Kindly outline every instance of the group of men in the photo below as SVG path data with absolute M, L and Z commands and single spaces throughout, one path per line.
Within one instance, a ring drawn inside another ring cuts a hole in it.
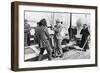
M 52 48 L 52 46 L 50 42 L 50 38 L 51 40 L 50 35 L 48 32 L 48 29 L 46 19 L 42 19 L 37 23 L 37 28 L 36 26 L 35 31 L 34 38 L 37 43 L 38 43 L 40 50 L 40 52 L 38 58 L 39 61 L 42 60 L 42 57 L 45 49 L 47 52 L 48 60 L 52 60 L 52 53 L 54 57 L 63 57 L 63 53 L 64 55 L 63 50 L 61 44 L 63 39 L 61 34 L 62 28 L 63 30 L 62 21 L 58 20 L 56 20 L 56 25 L 53 27 L 51 27 L 51 31 L 52 30 L 55 32 L 53 37 L 54 43 L 54 48 Z M 88 42 L 87 41 L 88 37 L 90 34 L 88 30 L 87 24 L 85 24 L 84 23 L 83 28 L 80 33 L 81 35 L 82 33 L 82 36 L 81 41 L 79 47 L 80 45 L 81 49 L 82 47 L 85 52 L 88 47 L 86 46 L 88 46 Z M 77 32 L 77 29 L 76 30 Z
M 40 53 L 38 59 L 39 61 L 42 60 L 42 57 L 45 49 L 47 51 L 48 59 L 48 60 L 52 60 L 52 52 L 54 52 L 55 57 L 59 57 L 57 56 L 62 57 L 63 56 L 63 52 L 61 46 L 61 44 L 62 38 L 60 33 L 62 29 L 62 22 L 58 21 L 56 21 L 56 26 L 55 27 L 51 27 L 51 30 L 55 31 L 54 38 L 53 36 L 54 40 L 54 44 L 55 46 L 53 51 L 50 41 L 50 34 L 48 32 L 47 24 L 46 19 L 41 19 L 43 20 L 39 20 L 41 21 L 37 23 L 38 25 L 36 29 L 35 30 L 35 35 L 33 35 L 37 38 L 35 39 L 38 39 L 38 43 L 40 48 Z

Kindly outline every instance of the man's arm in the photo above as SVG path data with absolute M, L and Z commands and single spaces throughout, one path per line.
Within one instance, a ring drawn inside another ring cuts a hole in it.
M 48 31 L 47 26 L 44 30 L 45 33 L 48 38 L 49 39 L 50 39 L 50 35 Z
M 80 33 L 81 34 L 83 34 L 83 28 Z

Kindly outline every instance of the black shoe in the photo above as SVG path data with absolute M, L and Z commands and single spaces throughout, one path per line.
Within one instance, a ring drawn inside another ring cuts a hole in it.
M 64 57 L 63 56 L 63 54 L 59 55 L 60 58 Z
M 81 50 L 85 52 L 86 52 L 86 49 Z
M 52 54 L 52 57 L 55 58 L 56 58 L 55 54 Z

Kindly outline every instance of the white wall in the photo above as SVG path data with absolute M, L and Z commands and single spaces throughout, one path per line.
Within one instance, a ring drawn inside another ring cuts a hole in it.
M 11 40 L 10 36 L 11 38 L 10 33 L 11 35 L 11 16 L 10 7 L 11 9 L 10 3 L 15 0 L 0 0 L 0 73 L 12 73 L 14 72 L 10 70 L 10 61 L 11 57 L 10 56 L 11 52 L 11 48 L 10 44 L 11 46 L 11 41 L 9 40 Z M 61 73 L 99 73 L 100 71 L 100 66 L 97 67 L 93 67 L 83 68 L 64 69 L 47 70 L 33 71 L 27 71 L 24 73 L 34 73 L 32 72 L 37 73 L 43 73 L 41 72 L 46 73 L 58 73 L 56 72 Z M 29 1 L 38 2 L 53 3 L 57 3 L 68 4 L 87 5 L 99 6 L 99 8 L 100 9 L 100 5 L 98 4 L 100 4 L 100 0 L 20 0 L 23 1 Z M 100 26 L 99 24 L 100 22 L 98 22 L 98 31 L 100 31 Z M 100 45 L 98 47 L 98 52 L 100 52 L 99 47 L 100 49 Z M 100 17 L 100 15 L 98 14 L 98 20 Z M 100 32 L 99 34 L 98 32 L 98 37 L 100 37 Z M 100 38 L 98 40 L 100 44 Z M 100 57 L 97 59 L 100 61 Z M 99 13 L 98 11 L 99 14 L 100 12 L 100 10 L 99 10 L 98 9 Z M 100 53 L 97 54 L 100 55 Z M 99 66 L 100 64 L 100 63 L 99 61 Z

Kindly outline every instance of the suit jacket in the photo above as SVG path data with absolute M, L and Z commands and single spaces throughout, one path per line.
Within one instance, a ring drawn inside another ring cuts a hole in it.
M 61 32 L 63 27 L 61 26 L 63 25 L 56 25 L 54 29 L 56 38 L 58 39 L 62 39 L 62 37 Z
M 42 27 L 38 26 L 35 31 L 35 35 L 37 38 L 35 39 L 38 39 L 38 43 L 41 48 L 44 47 L 49 47 L 49 41 L 50 37 L 48 32 L 47 27 L 41 26 Z

